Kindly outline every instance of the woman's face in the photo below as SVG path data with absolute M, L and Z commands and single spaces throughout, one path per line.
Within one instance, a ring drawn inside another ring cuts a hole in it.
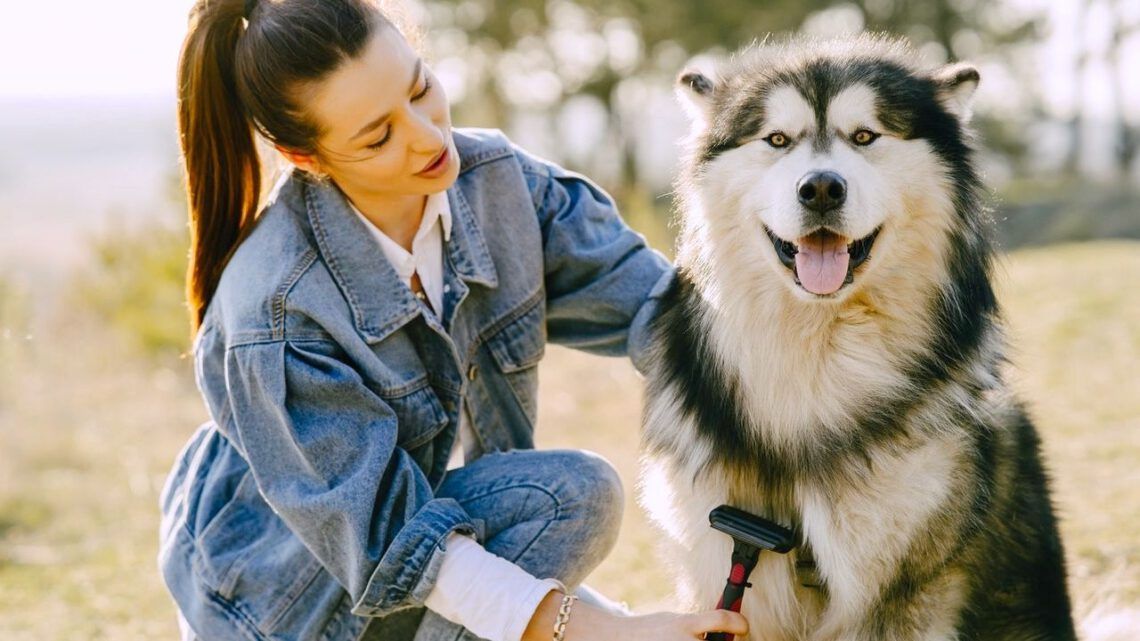
M 317 170 L 328 175 L 347 193 L 355 197 L 380 199 L 391 197 L 426 195 L 447 189 L 455 180 L 459 170 L 459 162 L 452 138 L 449 107 L 444 91 L 426 64 L 412 49 L 397 28 L 381 25 L 359 57 L 346 60 L 340 67 L 310 90 L 304 102 L 321 130 L 318 141 Z

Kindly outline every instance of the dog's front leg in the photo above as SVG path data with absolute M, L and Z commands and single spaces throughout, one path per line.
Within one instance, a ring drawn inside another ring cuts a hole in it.
M 966 512 L 959 503 L 968 503 L 971 493 L 958 490 L 954 451 L 962 446 L 952 438 L 935 439 L 905 451 L 882 450 L 869 452 L 870 465 L 854 459 L 833 470 L 831 478 L 801 485 L 798 494 L 805 533 L 828 594 L 828 606 L 809 640 L 814 641 L 946 641 L 953 638 L 963 594 L 962 582 L 945 564 L 955 548 L 961 519 Z
M 958 624 L 965 597 L 967 580 L 960 570 L 948 570 L 917 580 L 917 573 L 904 568 L 894 581 L 881 586 L 868 586 L 867 599 L 860 604 L 832 602 L 820 621 L 819 625 L 809 637 L 810 641 L 956 641 Z

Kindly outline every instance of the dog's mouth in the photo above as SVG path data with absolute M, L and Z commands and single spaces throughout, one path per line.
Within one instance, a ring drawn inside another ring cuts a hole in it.
M 846 285 L 854 282 L 854 270 L 869 259 L 872 247 L 883 226 L 876 228 L 871 234 L 853 241 L 826 228 L 820 228 L 794 242 L 783 240 L 765 226 L 765 230 L 770 238 L 781 263 L 791 271 L 797 285 L 816 296 L 830 296 Z

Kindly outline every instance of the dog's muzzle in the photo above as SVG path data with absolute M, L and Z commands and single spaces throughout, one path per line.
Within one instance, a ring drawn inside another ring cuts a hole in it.
M 826 228 L 820 228 L 794 242 L 787 241 L 777 236 L 765 225 L 765 230 L 772 242 L 777 255 L 782 264 L 792 271 L 796 284 L 816 296 L 827 296 L 833 294 L 845 285 L 854 282 L 854 270 L 868 260 L 874 243 L 881 230 L 881 226 L 865 237 L 848 242 L 847 238 Z

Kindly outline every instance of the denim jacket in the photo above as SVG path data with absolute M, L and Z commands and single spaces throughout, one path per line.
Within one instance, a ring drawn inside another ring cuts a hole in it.
M 294 172 L 285 179 L 225 268 L 193 346 L 196 380 L 211 415 L 182 451 L 162 492 L 161 570 L 184 618 L 202 638 L 351 639 L 366 620 L 420 604 L 433 587 L 447 534 L 454 529 L 483 539 L 483 521 L 471 518 L 455 500 L 432 495 L 443 477 L 464 404 L 483 452 L 533 447 L 538 363 L 548 340 L 605 355 L 629 355 L 640 370 L 644 365 L 648 324 L 674 270 L 621 220 L 610 197 L 583 176 L 526 154 L 495 130 L 454 129 L 460 175 L 447 193 L 454 217 L 452 235 L 445 248 L 444 305 L 438 319 L 404 285 L 337 187 Z

